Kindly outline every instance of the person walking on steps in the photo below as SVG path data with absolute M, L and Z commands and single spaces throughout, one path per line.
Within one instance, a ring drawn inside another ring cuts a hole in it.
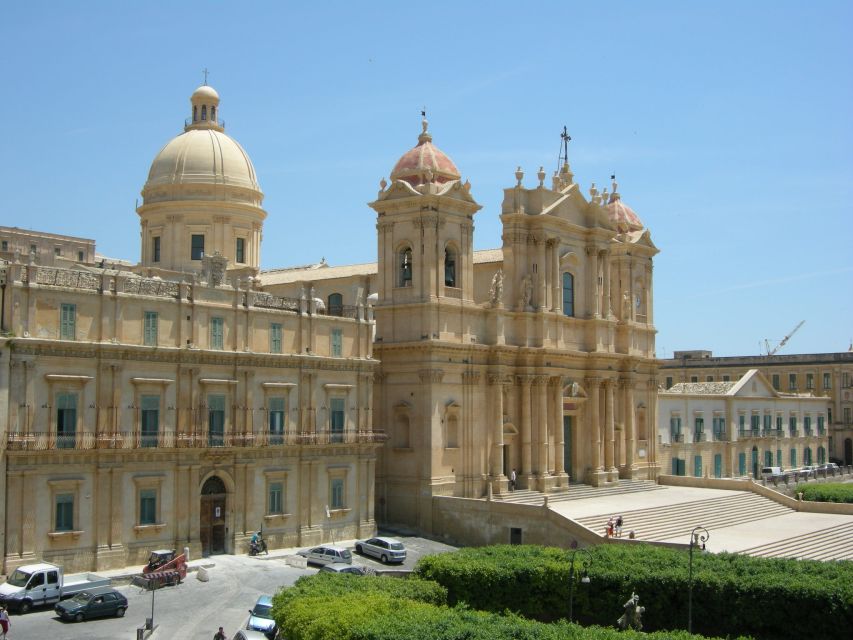
M 222 626 L 220 626 L 217 633 L 214 635 L 213 640 L 227 640 L 227 639 Z
M 623 519 L 621 515 L 617 515 L 615 522 L 615 528 L 616 536 L 621 538 L 622 532 L 623 523 Z

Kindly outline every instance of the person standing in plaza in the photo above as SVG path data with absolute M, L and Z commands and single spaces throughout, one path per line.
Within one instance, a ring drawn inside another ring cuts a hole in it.
M 623 523 L 623 519 L 621 515 L 617 515 L 615 522 L 615 528 L 616 536 L 621 538 Z
M 6 640 L 9 629 L 11 625 L 9 617 L 5 607 L 0 606 L 0 639 Z
M 510 475 L 510 491 L 514 491 L 516 487 L 517 479 L 517 474 L 515 468 L 513 468 Z
M 214 636 L 213 640 L 227 640 L 227 639 L 222 626 L 220 626 L 217 633 Z

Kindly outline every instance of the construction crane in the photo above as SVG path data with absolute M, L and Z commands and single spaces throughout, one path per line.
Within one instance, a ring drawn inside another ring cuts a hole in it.
M 775 355 L 790 339 L 802 326 L 806 322 L 803 320 L 798 323 L 779 343 L 776 347 L 771 349 L 770 343 L 768 339 L 763 340 L 767 356 Z

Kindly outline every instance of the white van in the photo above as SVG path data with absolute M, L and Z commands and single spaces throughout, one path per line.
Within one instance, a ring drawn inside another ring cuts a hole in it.
M 775 476 L 775 477 L 779 477 L 783 475 L 781 467 L 775 466 L 771 466 L 767 467 L 763 467 L 761 470 L 761 477 L 765 480 L 770 479 Z

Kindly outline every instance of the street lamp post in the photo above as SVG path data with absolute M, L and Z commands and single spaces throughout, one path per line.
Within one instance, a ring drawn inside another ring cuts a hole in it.
M 586 549 L 580 548 L 573 551 L 570 557 L 570 569 L 569 580 L 570 584 L 569 603 L 569 622 L 573 622 L 573 604 L 574 586 L 575 564 L 575 556 L 579 551 L 586 555 L 587 559 L 583 567 L 583 571 L 581 575 L 581 582 L 584 584 L 589 584 L 590 580 L 587 571 L 587 566 L 592 564 L 592 555 Z
M 689 568 L 688 591 L 688 632 L 692 634 L 692 608 L 693 586 L 693 553 L 694 547 L 699 547 L 700 551 L 705 551 L 706 543 L 710 536 L 709 532 L 703 526 L 697 526 L 692 530 L 690 539 L 689 552 Z

